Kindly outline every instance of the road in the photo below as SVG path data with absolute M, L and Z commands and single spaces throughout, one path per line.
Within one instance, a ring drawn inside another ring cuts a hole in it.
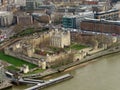
M 4 49 L 4 48 L 13 43 L 22 39 L 23 38 L 17 38 L 15 39 L 10 39 L 6 41 L 1 44 L 0 45 L 0 50 Z

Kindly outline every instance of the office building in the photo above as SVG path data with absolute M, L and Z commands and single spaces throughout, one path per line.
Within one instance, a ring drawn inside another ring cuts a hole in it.
M 7 26 L 11 25 L 13 21 L 13 13 L 12 12 L 2 11 L 0 13 L 0 26 L 4 27 Z
M 74 28 L 72 29 L 80 28 L 80 22 L 86 18 L 92 18 L 93 20 L 94 16 L 94 13 L 92 11 L 89 11 L 85 12 L 81 12 L 77 14 L 79 15 L 70 15 L 72 16 L 68 15 L 63 16 L 62 23 L 63 27 L 66 28 Z
M 114 34 L 112 33 L 116 34 L 119 34 L 120 36 L 120 21 L 105 20 L 96 19 L 85 19 L 85 20 L 81 22 L 81 30 L 89 31 L 96 32 L 107 33 L 111 34 L 109 33 Z
M 62 24 L 64 28 L 76 28 L 76 17 L 74 16 L 63 16 L 62 20 Z

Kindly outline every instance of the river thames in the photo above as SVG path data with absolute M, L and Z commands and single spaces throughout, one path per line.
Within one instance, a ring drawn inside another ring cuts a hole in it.
M 42 90 L 120 90 L 120 53 L 117 53 L 119 54 L 110 55 L 99 58 L 100 60 L 89 64 L 85 66 L 72 71 L 71 72 L 74 76 L 74 78 L 65 82 L 52 86 L 48 88 Z
M 69 71 L 66 73 L 70 73 L 75 77 L 67 81 L 57 84 L 54 85 L 41 90 L 120 90 L 119 85 L 120 87 L 120 53 L 117 54 L 116 54 L 105 56 L 97 59 L 100 59 L 96 61 L 88 64 L 86 66 L 82 66 L 81 68 L 81 65 L 77 67 L 77 69 Z M 18 86 L 11 89 L 14 90 L 23 90 L 28 87 L 30 86 Z M 52 77 L 54 77 L 59 75 L 59 74 L 57 75 L 57 74 Z

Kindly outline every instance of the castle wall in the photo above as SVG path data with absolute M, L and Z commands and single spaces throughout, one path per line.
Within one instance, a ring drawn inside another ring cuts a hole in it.
M 38 61 L 40 60 L 32 58 L 31 58 L 24 55 L 22 55 L 18 53 L 14 52 L 10 50 L 8 49 L 10 48 L 5 48 L 4 51 L 6 55 L 8 55 L 21 59 L 34 64 L 37 65 L 38 65 Z
M 66 46 L 70 45 L 70 32 L 57 31 L 53 30 L 49 32 L 46 32 L 42 34 L 35 36 L 25 37 L 23 41 L 22 39 L 21 41 L 14 44 L 5 49 L 5 53 L 8 55 L 12 55 L 11 56 L 19 58 L 31 63 L 38 65 L 38 61 L 39 63 L 40 59 L 43 59 L 47 61 L 48 62 L 54 62 L 56 60 L 62 58 L 60 57 L 64 58 L 66 58 L 64 57 L 68 54 L 66 53 L 64 53 L 56 54 L 48 56 L 44 56 L 38 55 L 34 53 L 35 50 L 34 49 L 42 43 L 43 43 L 47 40 L 51 41 L 51 44 L 50 45 L 54 47 L 64 48 L 64 46 Z M 35 58 L 30 58 L 33 57 Z M 36 58 L 38 59 L 35 59 Z

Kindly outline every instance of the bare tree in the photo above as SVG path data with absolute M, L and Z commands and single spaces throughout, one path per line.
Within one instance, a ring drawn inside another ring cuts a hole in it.
M 109 46 L 112 45 L 112 41 L 110 37 L 105 35 L 97 35 L 95 39 L 98 41 L 99 47 L 103 47 L 105 45 Z
M 51 62 L 51 66 L 54 67 L 59 67 L 65 65 L 66 65 L 73 62 L 74 54 L 75 53 L 70 53 L 66 55 L 64 56 L 66 57 L 61 57 L 53 62 Z
M 14 32 L 17 33 L 21 32 L 23 30 L 23 26 L 21 25 L 15 25 L 13 29 Z

